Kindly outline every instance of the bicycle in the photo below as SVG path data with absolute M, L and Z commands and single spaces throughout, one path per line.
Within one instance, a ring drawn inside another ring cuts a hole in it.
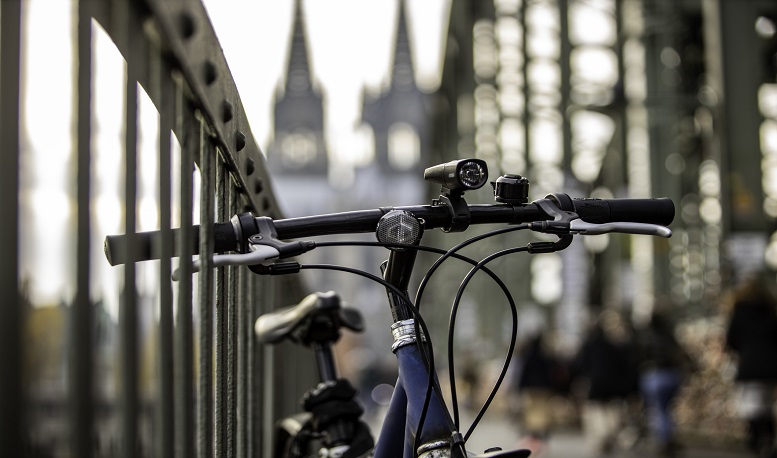
M 311 294 L 295 306 L 263 315 L 255 322 L 256 337 L 269 344 L 288 338 L 313 348 L 321 382 L 302 399 L 306 412 L 277 422 L 275 456 L 360 457 L 457 457 L 526 458 L 531 452 L 525 449 L 505 451 L 494 447 L 477 456 L 466 452 L 465 443 L 494 398 L 506 374 L 516 340 L 517 315 L 515 303 L 506 285 L 486 265 L 495 259 L 518 252 L 541 253 L 560 251 L 569 246 L 574 235 L 590 235 L 614 232 L 670 237 L 669 225 L 674 218 L 674 203 L 668 198 L 634 199 L 574 199 L 560 192 L 528 203 L 529 180 L 517 175 L 503 175 L 492 183 L 496 204 L 467 204 L 463 193 L 482 187 L 488 180 L 486 163 L 478 159 L 462 159 L 425 169 L 424 179 L 441 186 L 440 197 L 428 205 L 392 207 L 274 220 L 246 212 L 214 227 L 215 253 L 236 253 L 214 255 L 208 266 L 245 265 L 257 275 L 291 275 L 305 269 L 339 270 L 365 277 L 384 286 L 394 323 L 391 329 L 400 374 L 376 443 L 360 420 L 361 410 L 354 400 L 356 390 L 338 376 L 332 350 L 342 327 L 359 332 L 364 326 L 356 310 L 341 306 L 340 298 L 333 292 Z M 452 257 L 472 264 L 457 292 L 451 309 L 450 336 L 462 293 L 473 276 L 481 271 L 490 276 L 502 290 L 511 307 L 513 330 L 507 358 L 489 396 L 466 434 L 459 433 L 460 426 L 453 371 L 452 337 L 448 340 L 452 413 L 445 404 L 435 371 L 433 347 L 427 327 L 419 310 L 424 288 L 439 266 Z M 308 265 L 297 262 L 296 257 L 315 248 L 345 245 L 388 247 L 389 257 L 381 266 L 381 275 L 335 265 Z M 477 261 L 458 254 L 463 247 L 492 236 L 521 229 L 557 235 L 558 240 L 529 242 L 526 246 L 503 249 Z M 461 232 L 474 224 L 508 224 L 503 227 L 469 239 L 447 250 L 420 245 L 424 231 L 440 227 L 445 232 Z M 407 290 L 418 251 L 427 251 L 441 255 L 425 274 L 412 301 Z M 315 242 L 301 239 L 314 236 L 375 232 L 378 242 Z M 159 231 L 134 234 L 139 259 L 152 259 L 152 246 L 159 243 Z M 107 236 L 104 250 L 110 262 L 126 236 Z M 195 272 L 202 266 L 199 259 L 191 265 Z

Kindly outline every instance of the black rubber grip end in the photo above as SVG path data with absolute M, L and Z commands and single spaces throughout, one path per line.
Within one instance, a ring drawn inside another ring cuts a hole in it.
M 636 199 L 574 199 L 575 212 L 586 222 L 597 224 L 612 222 L 629 222 L 653 224 L 668 226 L 673 221 L 675 214 L 675 207 L 673 201 L 668 198 Z
M 160 259 L 160 249 L 162 241 L 160 231 L 138 232 L 131 236 L 126 234 L 118 235 L 107 235 L 104 242 L 104 252 L 109 263 L 113 266 L 134 262 L 156 259 Z M 133 250 L 128 250 L 131 244 Z
M 227 222 L 223 223 L 216 223 L 214 229 L 214 252 L 218 253 L 222 253 L 230 251 L 236 251 L 237 249 L 238 243 L 234 228 L 231 222 Z
M 106 258 L 111 266 L 162 258 L 162 247 L 165 242 L 161 230 L 135 233 L 131 242 L 128 234 L 106 236 L 104 243 L 104 250 Z M 214 230 L 214 252 L 223 253 L 237 250 L 237 241 L 232 222 L 215 223 Z M 168 248 L 168 252 L 177 257 L 181 255 L 181 248 L 178 242 L 181 237 L 181 228 L 171 230 L 171 236 L 167 243 L 172 244 Z M 200 226 L 196 225 L 191 228 L 191 247 L 189 253 L 194 254 L 199 254 Z M 128 245 L 132 243 L 132 250 L 128 250 Z

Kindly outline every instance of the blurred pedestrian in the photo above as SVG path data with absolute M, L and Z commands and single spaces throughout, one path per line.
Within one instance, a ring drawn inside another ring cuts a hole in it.
M 549 436 L 554 421 L 553 408 L 553 399 L 557 387 L 564 383 L 564 372 L 563 367 L 558 360 L 548 348 L 544 332 L 539 332 L 526 341 L 518 351 L 518 370 L 514 382 L 514 388 L 518 396 L 518 421 L 522 431 L 521 447 L 532 450 L 532 456 L 540 456 Z
M 618 312 L 609 309 L 602 312 L 591 328 L 573 363 L 573 373 L 576 379 L 584 381 L 587 385 L 582 418 L 584 431 L 590 444 L 597 454 L 606 454 L 611 452 L 616 444 L 617 437 L 624 422 L 628 399 L 637 393 L 636 353 L 631 328 Z
M 464 386 L 459 390 L 464 392 L 462 399 L 462 404 L 465 409 L 472 410 L 476 407 L 478 400 L 478 390 L 480 387 L 480 382 L 482 369 L 479 361 L 476 356 L 476 352 L 469 349 L 462 351 L 458 357 L 460 361 L 457 366 L 460 367 L 460 378 Z
M 735 290 L 733 298 L 733 309 L 727 331 L 727 345 L 738 357 L 736 379 L 738 386 L 738 414 L 748 422 L 748 446 L 761 457 L 775 457 L 775 425 L 774 412 L 775 390 L 777 383 L 777 302 L 768 290 L 761 276 L 753 276 Z
M 692 361 L 675 337 L 675 327 L 667 315 L 668 302 L 657 301 L 648 321 L 638 332 L 638 341 L 640 353 L 639 370 L 639 384 L 649 421 L 651 432 L 661 456 L 675 456 L 679 448 L 672 408 L 687 373 L 693 370 Z

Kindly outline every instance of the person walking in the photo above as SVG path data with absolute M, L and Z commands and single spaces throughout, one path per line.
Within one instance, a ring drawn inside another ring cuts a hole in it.
M 736 380 L 738 393 L 737 402 L 738 413 L 748 423 L 748 446 L 758 457 L 771 458 L 777 457 L 775 449 L 775 422 L 774 413 L 775 391 L 777 384 L 777 311 L 776 300 L 770 293 L 762 277 L 753 275 L 734 291 L 733 308 L 726 335 L 726 343 L 728 348 L 733 351 L 737 358 Z
M 657 304 L 645 326 L 638 331 L 638 340 L 640 353 L 639 372 L 639 384 L 649 421 L 651 432 L 661 455 L 670 457 L 675 456 L 680 447 L 676 437 L 676 429 L 672 411 L 673 404 L 679 392 L 687 372 L 692 371 L 692 361 L 675 337 L 673 324 L 669 319 L 661 305 Z
M 608 454 L 614 449 L 618 435 L 625 419 L 625 413 L 628 399 L 636 393 L 636 363 L 635 350 L 630 328 L 618 312 L 608 309 L 601 313 L 589 332 L 573 362 L 572 373 L 577 380 L 584 381 L 587 385 L 582 415 L 582 421 L 584 432 L 590 445 L 597 454 Z
M 563 382 L 564 372 L 559 361 L 547 347 L 544 332 L 539 332 L 529 338 L 517 353 L 518 371 L 515 376 L 514 385 L 518 401 L 518 421 L 522 434 L 522 439 L 519 445 L 532 450 L 532 456 L 541 456 L 546 444 L 554 421 L 552 400 L 556 390 Z

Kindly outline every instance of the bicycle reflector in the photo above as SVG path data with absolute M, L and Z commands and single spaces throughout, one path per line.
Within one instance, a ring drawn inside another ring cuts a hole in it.
M 385 214 L 379 221 L 376 230 L 376 236 L 379 242 L 389 244 L 401 244 L 410 245 L 415 244 L 420 240 L 421 234 L 420 222 L 409 212 L 402 210 L 393 210 Z
M 463 193 L 464 191 L 477 189 L 483 186 L 487 182 L 488 176 L 487 166 L 484 160 L 477 159 L 464 159 L 452 161 L 428 168 L 424 171 L 424 180 L 441 185 L 444 191 L 451 193 Z

